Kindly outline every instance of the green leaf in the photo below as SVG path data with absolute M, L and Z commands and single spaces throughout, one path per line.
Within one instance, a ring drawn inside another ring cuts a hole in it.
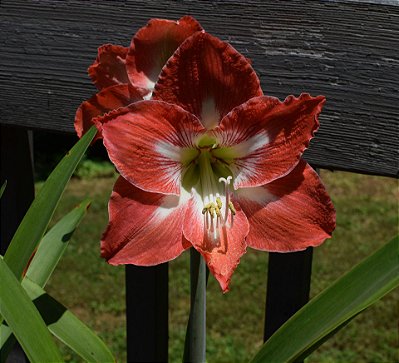
M 30 361 L 33 363 L 52 362 L 63 362 L 61 356 L 44 322 L 39 313 L 15 276 L 1 256 L 0 259 L 0 310 Z
M 7 184 L 7 180 L 6 179 L 0 189 L 0 198 L 1 198 L 3 194 Z
M 77 353 L 81 357 L 87 361 L 103 363 L 104 362 L 115 362 L 113 355 L 101 339 L 88 327 L 63 305 L 49 295 L 39 286 L 26 277 L 25 277 L 22 284 L 30 297 L 34 302 L 37 308 L 42 315 L 51 333 Z
M 26 273 L 26 277 L 27 277 L 41 287 L 44 287 L 51 275 L 66 249 L 74 231 L 84 216 L 91 202 L 85 199 L 81 204 L 66 215 L 43 237 Z
M 78 206 L 65 216 L 43 237 L 26 273 L 26 276 L 41 287 L 44 287 L 55 268 L 66 248 L 74 231 L 84 216 L 90 204 L 89 200 L 85 200 Z M 11 331 L 6 325 L 0 325 L 0 362 L 4 363 L 15 341 Z M 41 311 L 42 317 L 53 313 L 51 310 Z
M 75 144 L 75 145 L 60 162 L 47 179 L 19 226 L 4 256 L 4 260 L 15 275 L 21 280 L 23 272 L 34 250 L 44 234 L 66 186 L 71 176 L 97 131 L 94 126 Z
M 56 266 L 66 248 L 69 241 L 75 229 L 86 213 L 89 203 L 88 201 L 84 201 L 78 206 L 60 220 L 43 238 L 35 255 L 30 264 L 22 285 L 28 293 L 29 297 L 33 300 L 52 334 L 72 349 L 85 360 L 92 362 L 111 362 L 115 361 L 114 357 L 102 340 L 91 330 L 65 307 L 50 296 L 42 289 Z M 6 325 L 0 325 L 0 332 L 2 340 L 0 345 L 1 351 L 1 363 L 9 353 L 9 348 L 15 341 L 12 336 L 11 331 Z
M 381 298 L 386 294 L 399 285 L 399 235 L 383 247 L 363 261 L 308 303 L 286 322 L 263 346 L 254 358 L 251 363 L 270 362 L 276 363 L 295 362 L 301 360 L 308 356 L 330 336 L 348 323 L 351 319 Z

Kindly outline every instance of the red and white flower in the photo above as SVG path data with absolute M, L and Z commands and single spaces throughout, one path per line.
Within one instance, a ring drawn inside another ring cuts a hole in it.
M 161 19 L 152 19 L 134 35 L 129 48 L 117 45 L 106 44 L 98 48 L 97 60 L 88 68 L 88 73 L 99 92 L 89 99 L 81 104 L 76 113 L 75 120 L 75 129 L 80 138 L 93 124 L 92 119 L 118 108 L 129 105 L 131 103 L 150 98 L 155 83 L 164 64 L 184 40 L 202 29 L 201 25 L 193 18 L 189 16 L 185 16 L 177 21 Z M 102 134 L 98 134 L 96 138 L 100 138 Z
M 232 274 L 247 246 L 261 250 L 285 252 L 302 250 L 310 246 L 317 246 L 330 236 L 335 226 L 335 210 L 317 174 L 301 157 L 319 125 L 318 116 L 325 100 L 323 96 L 313 97 L 303 93 L 298 99 L 290 95 L 283 103 L 274 97 L 263 96 L 257 76 L 248 61 L 228 44 L 203 32 L 199 32 L 187 39 L 167 62 L 155 86 L 152 100 L 144 100 L 114 111 L 96 120 L 96 125 L 101 132 L 110 158 L 121 174 L 115 185 L 109 204 L 109 224 L 102 241 L 102 256 L 112 264 L 154 265 L 173 259 L 192 246 L 202 254 L 223 291 L 227 291 Z

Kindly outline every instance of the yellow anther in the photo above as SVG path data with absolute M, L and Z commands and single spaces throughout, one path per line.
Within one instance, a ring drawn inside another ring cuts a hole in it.
M 209 211 L 210 214 L 212 218 L 215 216 L 215 212 L 216 208 L 214 207 L 218 207 L 213 203 L 212 203 L 210 208 Z
M 218 204 L 215 208 L 216 215 L 219 217 L 221 217 L 221 213 Z
M 202 214 L 206 214 L 206 212 L 208 212 L 211 208 L 213 203 L 207 203 L 204 207 L 202 211 Z
M 229 208 L 233 216 L 234 215 L 236 214 L 236 212 L 235 208 L 232 202 L 230 201 L 228 205 L 229 205 Z
M 222 202 L 220 197 L 217 197 L 216 200 L 217 206 L 220 210 L 222 207 Z

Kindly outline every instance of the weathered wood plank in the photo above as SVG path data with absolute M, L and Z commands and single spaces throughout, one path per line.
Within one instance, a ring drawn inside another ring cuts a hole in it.
M 86 68 L 94 59 L 98 45 L 109 42 L 128 45 L 132 34 L 150 18 L 157 17 L 176 19 L 185 14 L 194 15 L 209 32 L 228 41 L 240 51 L 253 60 L 253 65 L 260 77 L 265 93 L 282 98 L 291 93 L 297 95 L 303 91 L 326 95 L 328 100 L 321 119 L 322 126 L 305 157 L 313 164 L 319 167 L 381 175 L 398 176 L 399 96 L 398 88 L 399 80 L 399 8 L 394 1 L 354 1 L 320 2 L 311 1 L 267 2 L 256 0 L 242 2 L 174 1 L 95 1 L 1 0 L 0 50 L 0 91 L 2 123 L 71 132 L 74 113 L 78 105 L 95 91 L 86 73 Z

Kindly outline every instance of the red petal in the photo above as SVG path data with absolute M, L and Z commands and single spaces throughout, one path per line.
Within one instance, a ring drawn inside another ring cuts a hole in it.
M 316 246 L 320 244 L 327 238 L 331 237 L 332 232 L 335 228 L 335 211 L 332 203 L 318 175 L 305 161 L 301 160 L 294 170 L 286 176 L 276 180 L 269 184 L 259 187 L 241 189 L 237 191 L 237 198 L 250 224 L 250 229 L 247 239 L 248 246 L 262 250 L 277 252 L 289 252 L 302 250 L 310 246 Z
M 209 129 L 218 125 L 220 119 L 235 107 L 254 97 L 262 95 L 258 77 L 245 57 L 228 44 L 206 33 L 200 32 L 187 39 L 177 50 L 163 69 L 154 91 L 153 98 L 163 100 L 170 103 L 177 104 L 199 117 L 204 126 Z
M 224 227 L 219 227 L 219 234 L 217 240 L 211 240 L 204 229 L 204 216 L 201 212 L 203 206 L 198 197 L 194 195 L 188 205 L 184 220 L 183 232 L 185 237 L 203 256 L 211 272 L 218 281 L 223 292 L 229 291 L 229 284 L 233 273 L 239 263 L 241 257 L 246 251 L 246 245 L 245 238 L 249 231 L 249 225 L 246 217 L 238 204 L 234 203 L 236 211 L 232 228 Z
M 94 123 L 92 119 L 95 117 L 100 116 L 110 111 L 130 104 L 131 103 L 143 100 L 143 95 L 142 91 L 130 85 L 124 84 L 126 85 L 115 85 L 104 89 L 88 100 L 83 102 L 78 109 L 75 116 L 75 130 L 80 138 Z M 101 135 L 97 136 L 101 138 Z
M 235 160 L 230 166 L 234 175 L 234 188 L 261 186 L 287 174 L 296 166 L 302 154 L 308 146 L 311 139 L 319 127 L 318 116 L 325 101 L 324 96 L 312 97 L 307 94 L 303 94 L 298 98 L 289 95 L 283 103 L 272 97 L 259 97 L 251 100 L 235 109 L 221 121 L 220 127 L 214 131 L 222 151 L 216 151 L 215 155 L 221 152 L 227 152 L 230 158 Z
M 182 158 L 186 152 L 194 148 L 193 141 L 203 129 L 199 122 L 195 117 L 177 106 L 158 101 L 141 101 L 115 111 L 95 121 L 102 131 L 105 146 L 111 160 L 123 176 L 134 185 L 146 191 L 168 194 L 180 194 L 180 180 L 182 168 Z
M 126 70 L 126 63 L 125 59 L 127 55 L 128 48 L 116 45 L 106 44 L 98 48 L 98 54 L 95 61 L 88 69 L 88 73 L 96 87 L 100 90 L 107 87 L 118 84 L 129 84 L 129 79 Z
M 135 35 L 132 40 L 126 60 L 126 64 L 127 70 L 131 83 L 139 87 L 152 90 L 162 68 L 173 53 L 184 40 L 198 31 L 202 30 L 201 26 L 193 17 L 185 16 L 178 21 L 174 21 L 161 19 L 151 19 L 146 26 L 140 29 Z
M 147 266 L 159 264 L 177 258 L 188 246 L 187 241 L 183 241 L 182 230 L 182 223 L 186 207 L 184 203 L 179 203 L 179 197 L 175 196 L 144 192 L 120 177 L 115 184 L 109 203 L 109 224 L 103 236 L 101 243 L 101 255 L 112 265 L 131 264 Z

